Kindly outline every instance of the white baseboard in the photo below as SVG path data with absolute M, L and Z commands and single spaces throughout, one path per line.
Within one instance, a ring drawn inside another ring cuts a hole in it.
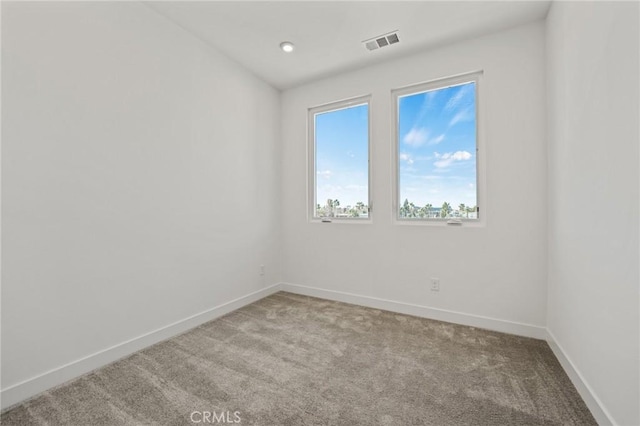
M 281 290 L 293 293 L 364 306 L 379 309 L 426 318 L 485 329 L 511 334 L 545 340 L 547 336 L 546 328 L 538 326 L 498 319 L 423 306 L 373 297 L 366 296 L 287 283 L 281 283 Z
M 598 424 L 602 426 L 607 425 L 618 425 L 611 415 L 606 409 L 591 387 L 588 384 L 582 375 L 557 341 L 553 333 L 547 328 L 547 335 L 546 339 L 551 349 L 572 382 L 578 392 L 591 412 Z
M 275 284 L 270 286 L 207 310 L 137 337 L 51 370 L 32 378 L 0 390 L 1 410 L 30 398 L 40 393 L 99 368 L 147 347 L 177 335 L 270 295 L 280 290 L 280 284 Z
M 384 299 L 287 283 L 279 283 L 241 297 L 148 333 L 103 350 L 8 387 L 0 391 L 1 409 L 5 409 L 43 392 L 154 344 L 170 338 L 277 292 L 283 291 L 379 309 L 517 335 L 546 340 L 557 358 L 595 418 L 600 425 L 616 425 L 614 420 L 571 361 L 550 331 L 543 327 L 428 307 Z
M 432 319 L 528 337 L 546 340 L 558 360 L 599 425 L 617 425 L 613 418 L 566 354 L 553 335 L 547 328 L 504 320 L 433 308 L 401 302 L 348 293 L 311 287 L 288 283 L 282 283 L 280 289 L 292 293 L 353 304 Z

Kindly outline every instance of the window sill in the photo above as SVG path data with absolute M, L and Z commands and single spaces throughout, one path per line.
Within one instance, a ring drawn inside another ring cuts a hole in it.
M 313 224 L 320 224 L 325 225 L 338 224 L 342 225 L 346 224 L 361 225 L 368 225 L 373 223 L 372 218 L 329 218 L 329 220 L 318 218 L 312 218 L 309 222 Z
M 450 223 L 451 219 L 394 219 L 394 225 L 407 226 L 426 226 L 437 227 L 460 228 L 472 228 L 485 227 L 485 223 L 483 220 L 479 219 L 462 220 L 454 223 Z

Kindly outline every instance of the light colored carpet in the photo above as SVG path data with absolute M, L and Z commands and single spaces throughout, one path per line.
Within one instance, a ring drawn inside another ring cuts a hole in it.
M 596 423 L 546 343 L 542 341 L 281 292 L 49 391 L 2 414 L 2 425 L 194 425 L 193 421 L 212 424 L 228 411 L 225 420 L 255 425 L 591 425 Z

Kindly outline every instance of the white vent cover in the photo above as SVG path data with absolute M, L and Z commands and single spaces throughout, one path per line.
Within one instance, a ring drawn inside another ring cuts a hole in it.
M 394 44 L 399 43 L 398 30 L 385 34 L 366 40 L 362 42 L 369 51 L 373 50 Z

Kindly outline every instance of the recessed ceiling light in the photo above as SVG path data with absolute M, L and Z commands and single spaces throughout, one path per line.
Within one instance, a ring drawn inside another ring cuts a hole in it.
M 294 44 L 290 42 L 286 41 L 281 43 L 280 42 L 280 47 L 284 52 L 289 53 L 293 51 L 294 49 Z

